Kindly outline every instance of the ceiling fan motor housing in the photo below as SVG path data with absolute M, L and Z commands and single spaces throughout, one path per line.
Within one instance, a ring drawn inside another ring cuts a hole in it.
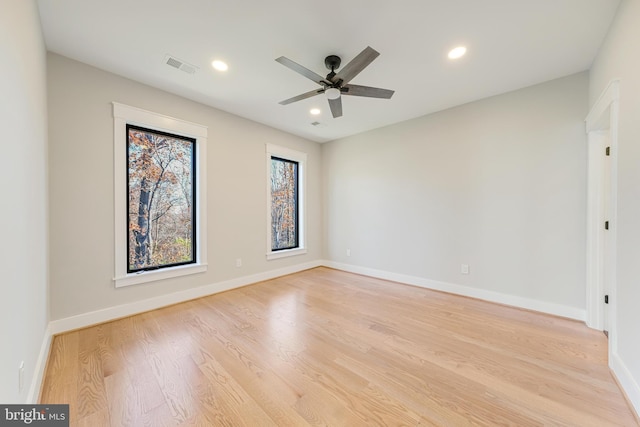
M 333 71 L 339 68 L 341 63 L 341 58 L 338 56 L 334 55 L 330 55 L 325 58 L 325 65 L 329 70 Z

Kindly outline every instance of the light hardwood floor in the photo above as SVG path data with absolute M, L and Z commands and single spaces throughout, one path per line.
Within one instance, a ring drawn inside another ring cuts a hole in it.
M 41 397 L 41 403 L 70 403 L 71 426 L 363 426 L 464 426 L 468 425 L 559 426 L 637 426 L 635 418 L 606 367 L 607 347 L 605 336 L 578 322 L 324 268 L 318 268 L 58 336 L 53 341 Z

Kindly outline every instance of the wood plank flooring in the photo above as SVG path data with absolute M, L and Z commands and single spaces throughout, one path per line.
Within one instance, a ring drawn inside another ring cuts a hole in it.
M 41 395 L 41 403 L 70 403 L 71 426 L 469 426 L 637 426 L 635 418 L 607 368 L 607 344 L 604 335 L 579 322 L 328 269 L 318 268 L 57 336 L 53 342 Z

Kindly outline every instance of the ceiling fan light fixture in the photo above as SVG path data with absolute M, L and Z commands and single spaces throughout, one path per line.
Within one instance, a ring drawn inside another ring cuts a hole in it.
M 334 100 L 340 98 L 341 94 L 340 90 L 337 88 L 330 88 L 325 90 L 325 94 L 328 100 Z

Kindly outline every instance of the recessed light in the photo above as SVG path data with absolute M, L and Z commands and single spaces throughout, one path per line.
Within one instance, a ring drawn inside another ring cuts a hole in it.
M 217 70 L 220 71 L 226 71 L 228 70 L 228 66 L 225 62 L 218 60 L 214 60 L 212 63 L 212 67 Z
M 315 115 L 319 115 L 321 112 L 321 110 L 317 108 L 313 108 L 310 110 L 310 114 Z
M 457 59 L 465 55 L 466 51 L 466 47 L 462 46 L 460 46 L 453 49 L 448 53 L 448 57 L 451 59 Z

